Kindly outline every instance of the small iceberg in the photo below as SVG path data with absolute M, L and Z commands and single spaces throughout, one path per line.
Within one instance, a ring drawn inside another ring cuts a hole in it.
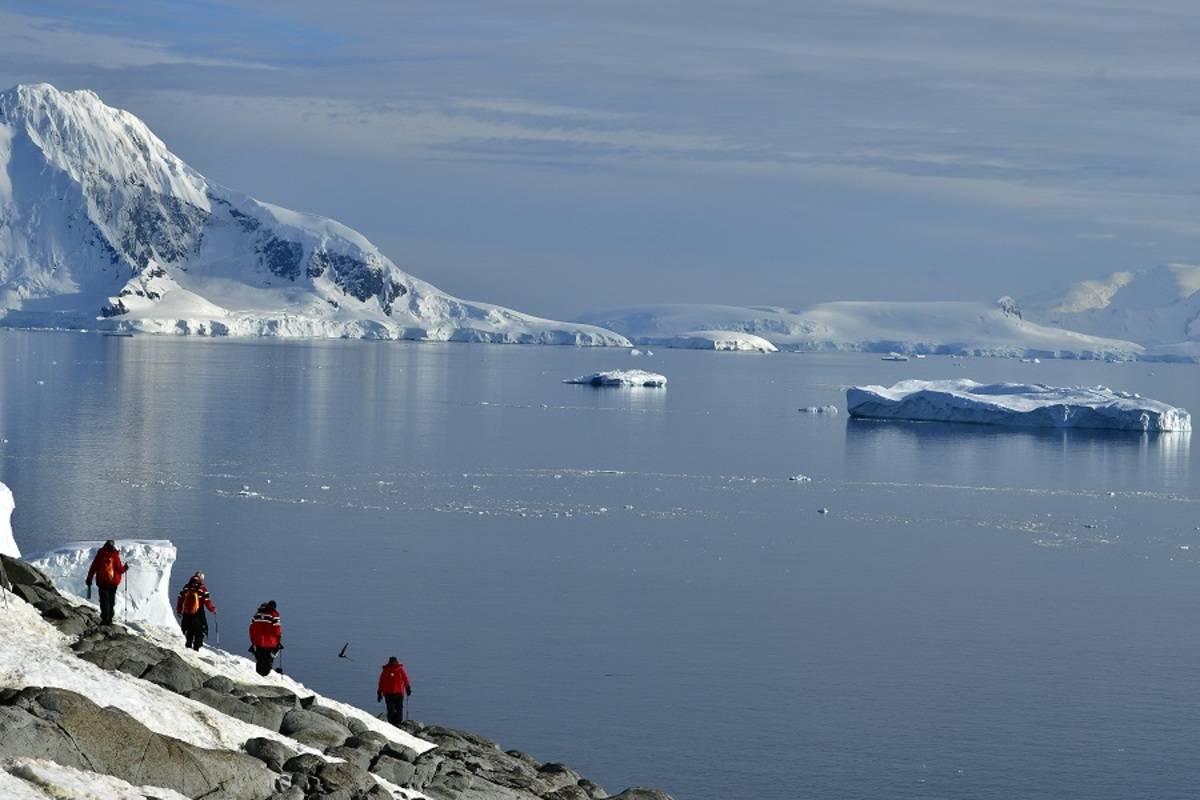
M 886 355 L 882 356 L 880 360 L 886 361 L 901 362 L 905 362 L 909 361 L 909 356 L 895 352 L 891 352 Z
M 839 408 L 835 405 L 825 405 L 821 406 L 809 406 L 800 408 L 798 412 L 807 414 L 816 415 L 822 414 L 829 415 L 835 415 L 839 413 Z
M 1126 392 L 1114 391 L 1106 387 L 1053 387 L 1041 384 L 1023 384 L 1009 383 L 983 384 L 967 379 L 933 381 L 909 380 L 899 382 L 889 388 L 875 385 L 847 388 L 847 405 L 850 416 L 862 418 L 974 423 L 1026 428 L 1084 428 L 1154 432 L 1191 431 L 1190 415 L 1186 410 Z
M 610 370 L 590 374 L 562 381 L 568 384 L 588 385 L 598 387 L 640 387 L 661 388 L 666 386 L 667 378 L 661 374 L 640 370 Z

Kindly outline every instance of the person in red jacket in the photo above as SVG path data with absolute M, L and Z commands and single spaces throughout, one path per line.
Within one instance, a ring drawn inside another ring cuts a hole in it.
M 96 553 L 86 577 L 87 594 L 90 599 L 93 579 L 98 589 L 102 625 L 111 625 L 113 621 L 116 593 L 124 575 L 128 570 L 128 566 L 124 564 L 113 540 L 107 540 Z
M 208 632 L 207 619 L 205 609 L 215 614 L 217 610 L 211 599 L 209 592 L 205 584 L 205 575 L 201 572 L 196 572 L 181 590 L 177 598 L 176 612 L 180 617 L 180 624 L 186 640 L 186 647 L 199 651 Z
M 265 676 L 270 674 L 275 656 L 282 649 L 280 617 L 275 600 L 260 605 L 252 620 L 249 630 L 252 651 L 256 657 L 256 667 L 258 674 Z
M 398 727 L 403 720 L 403 708 L 404 698 L 412 693 L 411 683 L 403 665 L 394 655 L 382 668 L 377 691 L 377 702 L 386 700 L 387 717 L 389 722 Z

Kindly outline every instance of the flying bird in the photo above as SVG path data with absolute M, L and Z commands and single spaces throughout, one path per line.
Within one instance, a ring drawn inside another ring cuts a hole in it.
M 344 658 L 348 660 L 353 660 L 347 655 L 347 651 L 349 646 L 349 641 L 343 645 L 338 655 L 339 658 Z

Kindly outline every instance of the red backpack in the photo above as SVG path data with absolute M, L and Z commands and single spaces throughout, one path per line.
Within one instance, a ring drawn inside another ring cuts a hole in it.
M 105 553 L 98 566 L 97 573 L 97 582 L 106 585 L 112 585 L 116 583 L 116 569 L 112 553 Z

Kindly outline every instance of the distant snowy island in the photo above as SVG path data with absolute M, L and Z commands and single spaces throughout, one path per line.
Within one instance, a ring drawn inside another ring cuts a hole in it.
M 798 307 L 685 304 L 636 305 L 585 314 L 572 323 L 546 319 L 494 305 L 458 299 L 403 271 L 360 233 L 336 221 L 275 206 L 213 183 L 178 158 L 136 116 L 106 105 L 91 91 L 64 92 L 44 83 L 0 91 L 0 326 L 208 336 L 322 337 L 700 349 L 734 353 L 768 353 L 778 350 L 1120 360 L 1200 361 L 1200 266 L 1169 264 L 1138 272 L 1120 272 L 1050 292 L 988 302 L 838 301 Z

